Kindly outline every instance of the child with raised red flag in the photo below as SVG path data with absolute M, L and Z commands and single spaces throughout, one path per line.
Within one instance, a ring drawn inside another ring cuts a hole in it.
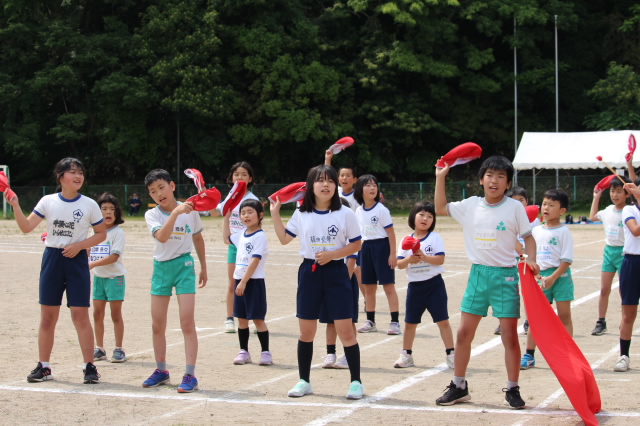
M 467 286 L 461 308 L 461 320 L 457 334 L 453 379 L 443 395 L 435 401 L 439 405 L 451 405 L 471 399 L 465 377 L 471 353 L 471 345 L 480 320 L 487 315 L 489 306 L 493 308 L 493 316 L 500 320 L 502 342 L 505 349 L 505 361 L 507 373 L 507 385 L 504 389 L 506 405 L 515 409 L 524 408 L 525 404 L 521 397 L 518 382 L 519 375 L 520 351 L 517 333 L 517 321 L 520 315 L 519 277 L 515 253 L 518 234 L 524 239 L 528 261 L 537 275 L 539 269 L 536 263 L 536 245 L 531 233 L 531 226 L 522 203 L 504 195 L 511 185 L 514 169 L 510 161 L 502 156 L 492 156 L 484 160 L 477 175 L 484 191 L 484 197 L 473 196 L 458 202 L 447 202 L 445 179 L 450 167 L 449 163 L 436 168 L 435 205 L 437 214 L 451 216 L 463 226 L 465 249 L 472 265 Z

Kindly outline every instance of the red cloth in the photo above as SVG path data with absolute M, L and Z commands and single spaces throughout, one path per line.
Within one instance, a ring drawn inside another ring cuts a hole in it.
M 436 163 L 436 167 L 440 168 L 445 167 L 445 163 L 449 165 L 449 167 L 453 167 L 457 165 L 464 164 L 478 158 L 482 155 L 482 148 L 478 145 L 472 142 L 467 142 L 455 147 L 446 154 Z
M 636 140 L 634 135 L 630 134 L 628 142 L 628 146 L 629 152 L 625 157 L 625 158 L 628 162 L 632 157 L 635 151 L 636 147 Z
M 184 170 L 185 175 L 192 179 L 197 188 L 199 193 L 204 192 L 206 188 L 205 185 L 204 179 L 201 173 L 198 169 L 189 168 Z
M 354 139 L 351 137 L 347 136 L 340 139 L 327 150 L 330 150 L 334 155 L 339 153 L 343 150 L 349 147 L 355 143 Z
M 15 192 L 11 190 L 9 186 L 8 179 L 4 171 L 0 171 L 0 192 L 6 192 L 7 194 L 7 200 L 11 200 L 16 196 Z
M 402 242 L 401 246 L 403 250 L 412 250 L 413 253 L 416 253 L 420 248 L 420 240 L 410 236 L 406 236 L 402 241 Z
M 538 216 L 540 212 L 540 207 L 536 205 L 529 205 L 525 207 L 526 213 L 530 222 L 531 223 L 535 221 L 535 220 Z
M 214 187 L 199 193 L 193 196 L 188 198 L 186 201 L 193 203 L 195 211 L 209 211 L 215 209 L 219 204 L 221 199 L 221 195 L 219 191 Z
M 240 204 L 245 193 L 247 188 L 247 183 L 243 181 L 236 181 L 236 182 L 230 191 L 225 201 L 223 209 L 223 216 Z
M 297 182 L 286 186 L 272 194 L 268 198 L 271 202 L 275 203 L 278 196 L 282 204 L 291 202 L 295 202 L 303 199 L 306 191 L 306 182 Z
M 604 178 L 596 184 L 596 190 L 597 188 L 600 192 L 609 188 L 612 180 L 616 178 L 617 175 L 612 174 Z
M 533 337 L 540 351 L 557 378 L 574 408 L 587 426 L 598 425 L 598 421 L 595 416 L 601 409 L 600 393 L 592 369 L 579 348 L 553 310 L 538 284 L 530 267 L 524 263 L 518 265 L 524 302 L 530 326 L 529 333 L 533 333 Z

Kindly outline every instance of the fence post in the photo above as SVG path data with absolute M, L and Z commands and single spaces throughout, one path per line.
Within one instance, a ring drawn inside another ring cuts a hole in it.
M 574 174 L 573 179 L 573 200 L 575 203 L 576 199 L 576 195 L 577 187 L 576 181 L 576 177 Z
M 418 199 L 423 200 L 423 182 L 419 182 L 419 190 L 420 198 Z

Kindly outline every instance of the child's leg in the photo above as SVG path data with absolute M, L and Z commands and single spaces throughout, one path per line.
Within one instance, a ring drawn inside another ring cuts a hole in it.
M 157 363 L 162 362 L 166 362 L 166 338 L 165 334 L 166 330 L 168 305 L 170 301 L 170 296 L 165 296 L 151 295 L 152 336 L 155 359 Z
M 598 306 L 598 318 L 606 318 L 606 314 L 608 309 L 609 298 L 611 291 L 612 283 L 615 276 L 615 272 L 607 272 L 603 271 L 601 274 L 601 286 L 599 299 Z
M 123 301 L 113 301 L 109 302 L 111 317 L 114 326 L 115 344 L 115 348 L 123 348 L 124 326 L 124 322 L 122 314 L 122 307 Z M 97 330 L 96 333 L 97 336 Z
M 532 333 L 528 333 L 527 335 L 526 348 L 527 351 L 535 350 L 536 348 L 536 344 L 534 339 Z
M 471 348 L 471 344 L 475 336 L 475 332 L 482 317 L 478 315 L 462 312 L 461 315 L 461 321 L 458 329 L 456 342 L 455 346 L 456 350 L 454 374 L 457 377 L 465 377 L 467 368 L 470 358 Z
M 620 327 L 620 340 L 631 340 L 632 336 L 633 327 L 637 314 L 638 309 L 638 305 L 622 305 L 622 317 Z
M 521 352 L 517 332 L 517 318 L 500 318 L 501 334 L 502 343 L 505 349 L 505 363 L 509 382 L 518 382 L 521 362 Z M 457 361 L 458 348 L 456 346 L 456 359 Z
M 335 320 L 334 322 L 337 333 L 344 347 L 346 357 L 350 372 L 351 382 L 356 381 L 361 383 L 360 372 L 360 351 L 353 325 L 352 319 L 346 319 L 342 320 Z
M 41 305 L 41 317 L 38 336 L 39 357 L 39 361 L 49 362 L 52 349 L 54 344 L 55 330 L 59 315 L 60 306 Z
M 103 300 L 93 299 L 93 312 L 94 326 L 95 340 L 96 346 L 100 348 L 104 348 L 104 322 L 105 310 L 107 301 Z
M 310 381 L 310 372 L 313 355 L 313 342 L 317 329 L 317 320 L 299 319 L 300 338 L 299 336 L 297 353 L 299 372 L 299 377 L 309 383 Z
M 359 289 L 364 299 L 366 296 L 366 290 L 365 292 L 366 287 L 362 282 L 361 273 L 361 269 L 357 264 L 354 270 L 354 273 L 356 276 L 358 284 Z M 365 300 L 365 305 L 366 303 L 366 298 Z
M 364 284 L 365 302 L 366 312 L 375 312 L 376 308 L 376 295 L 378 284 Z M 376 321 L 371 321 L 374 322 Z
M 449 320 L 444 320 L 436 323 L 439 329 L 440 335 L 445 347 L 445 349 L 449 349 L 454 348 L 454 343 L 452 329 Z M 415 324 L 413 333 L 415 337 Z
M 238 335 L 239 345 L 240 349 L 248 352 L 248 343 L 250 335 L 249 330 L 249 320 L 245 318 L 238 318 Z M 237 356 L 241 356 L 240 354 Z
M 411 350 L 415 339 L 417 327 L 418 324 L 406 323 L 405 321 L 405 326 L 403 340 L 403 350 Z M 451 335 L 451 343 L 453 346 L 453 338 Z
M 70 307 L 72 321 L 76 329 L 83 357 L 83 362 L 87 363 L 93 361 L 93 343 L 94 335 L 90 319 L 88 307 Z
M 234 315 L 233 310 L 234 304 L 235 284 L 235 280 L 233 276 L 235 268 L 235 263 L 228 263 L 228 283 L 226 297 L 227 314 L 227 318 L 232 318 Z
M 254 325 L 255 325 L 258 332 L 261 332 L 268 331 L 268 328 L 265 320 L 261 320 L 255 319 L 254 321 L 253 319 Z
M 569 335 L 573 336 L 573 329 L 571 313 L 571 301 L 556 301 L 557 312 L 559 317 L 566 329 Z
M 239 328 L 245 329 L 249 328 L 249 320 L 244 318 L 238 318 L 238 324 Z M 254 322 L 255 324 L 255 319 Z
M 326 331 L 326 344 L 327 346 L 331 345 L 335 346 L 337 341 L 337 330 L 336 332 L 335 324 L 327 324 Z
M 269 333 L 268 328 L 264 320 L 255 319 L 253 321 L 256 328 L 258 332 L 257 334 L 261 347 L 261 352 L 269 352 Z
M 388 301 L 390 312 L 399 312 L 399 302 L 394 282 L 390 284 L 383 285 L 383 288 Z
M 195 366 L 196 364 L 198 349 L 198 341 L 195 323 L 194 313 L 195 307 L 195 293 L 190 293 L 188 294 L 181 294 L 177 295 L 179 307 L 180 322 L 185 344 L 185 353 L 186 365 Z

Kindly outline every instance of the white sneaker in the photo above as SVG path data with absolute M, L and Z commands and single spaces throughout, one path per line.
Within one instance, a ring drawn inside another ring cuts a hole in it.
M 234 320 L 232 319 L 226 319 L 224 325 L 224 332 L 227 333 L 234 333 L 236 332 Z
M 389 328 L 387 332 L 388 335 L 400 335 L 401 333 L 401 328 L 399 323 L 397 322 L 391 322 L 389 326 Z
M 400 356 L 396 361 L 394 365 L 395 368 L 404 368 L 413 367 L 414 363 L 413 358 L 411 354 L 408 354 L 406 350 L 402 350 Z
M 628 356 L 624 355 L 623 355 L 618 358 L 618 359 L 614 367 L 614 371 L 617 372 L 627 372 L 630 366 L 630 360 Z
M 376 332 L 377 331 L 376 324 L 369 320 L 366 320 L 363 326 L 359 327 L 357 331 L 360 333 Z
M 336 354 L 326 354 L 324 358 L 322 366 L 322 368 L 327 369 L 335 368 L 334 367 L 334 365 L 336 361 Z
M 244 350 L 240 350 L 240 351 L 233 361 L 234 366 L 235 365 L 242 365 L 253 362 L 251 360 L 251 358 L 250 353 Z
M 288 391 L 288 397 L 300 397 L 314 393 L 313 392 L 310 383 L 309 383 L 302 379 L 301 378 L 297 384 L 294 387 Z
M 339 358 L 337 360 L 334 365 L 334 368 L 337 369 L 348 369 L 349 367 L 345 354 Z
M 346 396 L 347 399 L 353 400 L 357 400 L 361 399 L 364 395 L 364 387 L 361 383 L 357 381 L 353 381 L 350 385 L 349 390 Z
M 450 354 L 446 355 L 446 363 L 448 367 L 452 369 L 454 368 L 455 352 L 456 351 L 452 351 Z

